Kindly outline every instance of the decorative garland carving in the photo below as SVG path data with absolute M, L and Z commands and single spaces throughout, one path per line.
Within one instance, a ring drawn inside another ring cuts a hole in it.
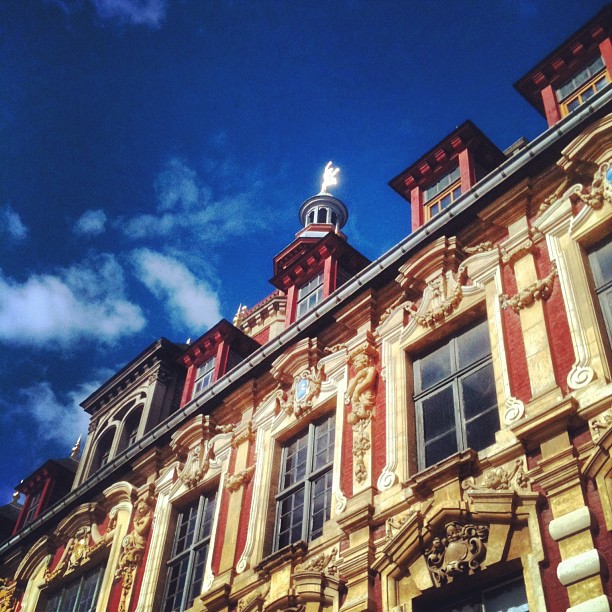
M 547 277 L 538 280 L 521 290 L 515 295 L 511 297 L 505 294 L 501 294 L 499 298 L 501 307 L 505 309 L 510 308 L 516 313 L 518 313 L 525 308 L 533 305 L 538 300 L 547 300 L 550 296 L 552 292 L 555 277 L 557 273 L 556 263 L 553 260 L 551 271 Z
M 339 555 L 338 548 L 334 547 L 329 553 L 322 553 L 307 560 L 295 567 L 295 572 L 311 572 L 324 573 L 333 577 L 338 577 L 339 573 L 338 566 L 343 560 Z
M 509 470 L 503 467 L 494 468 L 486 472 L 480 483 L 476 483 L 473 477 L 469 477 L 462 482 L 462 489 L 469 491 L 496 491 L 513 490 L 517 492 L 523 492 L 530 489 L 530 481 L 524 469 L 522 458 L 517 458 L 513 465 Z
M 305 414 L 312 408 L 314 400 L 317 398 L 320 392 L 322 383 L 325 379 L 325 374 L 322 366 L 317 365 L 304 370 L 299 374 L 294 377 L 294 381 L 288 396 L 281 389 L 277 393 L 276 401 L 277 403 L 276 412 L 284 411 L 289 415 L 293 414 L 298 418 Z
M 152 520 L 152 508 L 154 504 L 154 498 L 148 495 L 137 502 L 132 523 L 132 531 L 125 536 L 122 543 L 122 550 L 114 577 L 115 580 L 122 580 L 121 596 L 117 612 L 127 612 L 131 598 L 136 572 L 143 559 L 146 543 Z
M 18 602 L 15 593 L 17 584 L 16 581 L 6 578 L 0 578 L 0 612 L 14 612 Z
M 242 486 L 246 486 L 250 481 L 255 469 L 255 464 L 238 473 L 228 476 L 225 481 L 225 489 L 231 493 L 239 490 Z
M 252 421 L 249 421 L 246 428 L 238 432 L 233 434 L 231 442 L 232 447 L 236 448 L 246 441 L 253 441 L 255 438 L 255 432 Z
M 373 358 L 376 354 L 376 350 L 367 342 L 355 350 L 349 358 L 349 364 L 353 367 L 354 373 L 348 384 L 347 390 L 345 394 L 345 405 L 351 405 L 352 409 L 347 418 L 348 423 L 353 427 L 353 454 L 355 458 L 354 472 L 357 483 L 361 484 L 367 479 L 367 469 L 364 458 L 371 447 L 370 439 L 366 428 L 370 423 L 375 405 L 376 395 L 377 372 L 375 367 Z
M 592 436 L 594 442 L 598 442 L 600 440 L 602 432 L 608 430 L 612 425 L 612 408 L 607 409 L 607 410 L 590 421 L 590 425 Z
M 529 229 L 529 236 L 511 249 L 507 250 L 503 248 L 500 250 L 501 256 L 501 260 L 503 264 L 512 264 L 517 260 L 521 258 L 528 253 L 533 252 L 538 241 L 543 238 L 543 233 L 536 229 Z
M 464 574 L 471 574 L 478 570 L 486 554 L 485 542 L 488 540 L 489 528 L 483 525 L 463 524 L 453 520 L 445 525 L 445 536 L 433 538 L 431 548 L 425 550 L 424 554 L 426 563 L 436 587 L 440 587 L 448 582 L 452 582 L 455 577 Z
M 495 249 L 496 248 L 496 244 L 490 241 L 485 241 L 478 244 L 473 247 L 464 247 L 463 250 L 468 255 L 485 253 Z
M 409 312 L 419 325 L 426 327 L 434 327 L 455 311 L 461 302 L 463 297 L 463 286 L 467 277 L 467 272 L 464 267 L 459 267 L 457 274 L 457 279 L 455 280 L 450 272 L 441 275 L 427 284 L 432 293 L 428 310 L 424 313 L 419 313 L 414 303 L 408 301 Z
M 386 523 L 385 534 L 385 541 L 388 542 L 395 537 L 398 532 L 416 513 L 416 509 L 411 509 L 406 511 L 388 519 L 387 519 Z
M 595 210 L 601 209 L 605 203 L 612 206 L 612 185 L 607 178 L 607 174 L 612 165 L 612 161 L 607 161 L 600 165 L 594 175 L 592 183 L 588 191 L 583 187 L 581 192 L 577 194 L 581 201 L 589 207 Z
M 210 463 L 214 456 L 213 447 L 206 443 L 203 452 L 200 443 L 190 450 L 182 468 L 177 477 L 190 489 L 195 488 L 201 482 L 208 472 L 210 468 Z

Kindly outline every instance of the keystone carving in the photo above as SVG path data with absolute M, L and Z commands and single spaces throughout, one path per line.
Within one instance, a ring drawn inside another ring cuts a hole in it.
M 537 242 L 544 236 L 539 230 L 533 229 L 529 229 L 529 237 L 522 241 L 514 247 L 508 250 L 501 248 L 501 261 L 505 264 L 512 264 L 516 261 L 534 250 Z
M 538 300 L 547 300 L 550 296 L 552 292 L 555 277 L 557 274 L 557 270 L 555 262 L 553 262 L 551 271 L 547 277 L 536 281 L 520 291 L 515 295 L 511 297 L 505 294 L 500 295 L 500 301 L 501 307 L 505 309 L 510 308 L 516 313 L 518 313 L 525 308 L 533 305 Z
M 493 242 L 489 241 L 485 241 L 478 244 L 473 247 L 464 247 L 463 250 L 468 255 L 485 253 L 490 251 L 496 248 L 496 246 Z
M 17 605 L 17 599 L 15 595 L 16 585 L 16 581 L 6 578 L 0 578 L 0 612 L 13 612 Z
M 146 543 L 152 520 L 152 507 L 154 503 L 154 498 L 148 495 L 137 502 L 132 523 L 132 531 L 125 536 L 122 543 L 122 550 L 114 579 L 122 581 L 121 596 L 117 612 L 127 612 L 131 597 L 136 573 L 143 559 Z
M 337 578 L 339 574 L 338 566 L 343 560 L 339 555 L 338 548 L 333 548 L 329 553 L 322 553 L 307 560 L 295 567 L 295 572 L 311 572 L 324 573 Z
M 247 485 L 251 479 L 255 469 L 255 464 L 238 473 L 231 475 L 227 476 L 224 487 L 231 493 L 238 490 L 242 487 Z
M 497 491 L 513 490 L 517 492 L 525 491 L 529 489 L 530 482 L 524 470 L 522 459 L 517 458 L 510 470 L 503 467 L 494 468 L 486 472 L 480 483 L 476 483 L 473 477 L 469 477 L 462 482 L 462 489 L 467 490 L 484 491 L 488 491 L 492 490 Z
M 593 179 L 590 189 L 582 188 L 582 191 L 577 194 L 581 201 L 591 208 L 597 210 L 602 208 L 605 203 L 612 206 L 612 185 L 606 176 L 612 165 L 612 162 L 608 161 L 601 165 L 595 173 Z
M 214 456 L 212 446 L 205 444 L 204 451 L 199 444 L 190 450 L 186 459 L 183 467 L 178 475 L 179 479 L 190 489 L 195 487 L 201 482 L 208 472 L 210 468 L 210 463 Z
M 480 566 L 486 555 L 485 543 L 488 538 L 489 528 L 483 525 L 465 524 L 454 521 L 445 524 L 445 536 L 433 538 L 431 548 L 425 550 L 424 556 L 433 581 L 436 587 L 452 582 L 455 577 L 465 574 L 471 574 L 480 569 Z
M 371 421 L 376 399 L 377 372 L 373 362 L 376 351 L 368 341 L 353 352 L 349 358 L 349 365 L 352 365 L 354 372 L 349 381 L 345 397 L 345 405 L 351 405 L 352 409 L 346 418 L 353 430 L 353 455 L 355 459 L 354 471 L 357 482 L 361 484 L 367 479 L 367 468 L 364 458 L 366 454 L 371 448 L 371 444 L 367 428 Z
M 318 397 L 320 392 L 322 383 L 325 379 L 325 374 L 322 366 L 316 365 L 304 370 L 299 374 L 295 376 L 291 389 L 288 396 L 281 390 L 277 391 L 276 404 L 276 412 L 284 411 L 289 415 L 294 414 L 298 419 L 312 408 L 314 400 Z
M 607 431 L 612 425 L 612 408 L 607 409 L 607 410 L 590 421 L 590 425 L 592 436 L 594 442 L 598 442 L 600 440 L 602 432 Z
M 429 308 L 423 313 L 418 312 L 414 303 L 408 301 L 409 312 L 419 325 L 426 327 L 433 327 L 444 320 L 448 316 L 453 313 L 460 303 L 463 297 L 463 290 L 462 286 L 465 282 L 467 277 L 467 273 L 465 269 L 460 267 L 457 274 L 457 279 L 454 278 L 452 273 L 441 274 L 439 277 L 428 283 L 428 287 L 430 291 L 430 297 Z

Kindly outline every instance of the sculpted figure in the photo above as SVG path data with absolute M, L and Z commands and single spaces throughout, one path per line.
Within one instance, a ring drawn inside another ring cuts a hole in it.
M 337 184 L 337 180 L 336 176 L 340 169 L 338 168 L 334 168 L 330 160 L 325 167 L 323 175 L 321 190 L 321 194 L 326 194 L 328 186 L 332 186 Z
M 354 375 L 349 382 L 344 403 L 351 403 L 352 407 L 352 413 L 348 416 L 348 420 L 351 425 L 358 421 L 370 418 L 375 401 L 376 396 L 375 391 L 375 386 L 377 378 L 377 373 L 375 368 L 369 355 L 364 352 L 361 352 L 353 357 L 352 361 L 354 369 Z

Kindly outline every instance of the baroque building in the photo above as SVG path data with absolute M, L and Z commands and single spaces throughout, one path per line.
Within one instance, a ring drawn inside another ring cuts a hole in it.
M 612 355 L 609 344 L 612 331 L 612 42 L 612 9 L 607 7 L 524 76 L 515 86 L 543 115 L 549 127 L 531 143 L 522 140 L 503 152 L 468 120 L 389 182 L 410 204 L 413 233 L 372 263 L 351 246 L 342 231 L 349 215 L 346 205 L 331 194 L 338 170 L 328 163 L 320 193 L 304 201 L 298 213 L 302 225 L 293 242 L 273 259 L 273 292 L 253 307 L 240 306 L 233 323 L 223 320 L 186 346 L 160 338 L 82 402 L 92 421 L 80 461 L 78 444 L 69 458 L 48 461 L 18 486 L 26 501 L 1 508 L 4 541 L 0 543 L 0 610 L 6 612 L 139 611 L 366 611 L 610 611 L 612 594 Z

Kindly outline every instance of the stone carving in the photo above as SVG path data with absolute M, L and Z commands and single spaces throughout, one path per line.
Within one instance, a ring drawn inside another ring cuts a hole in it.
M 525 409 L 524 404 L 521 400 L 513 397 L 509 397 L 505 403 L 504 424 L 509 425 L 519 420 L 523 417 L 525 413 Z
M 387 542 L 394 538 L 398 532 L 416 513 L 416 509 L 411 509 L 386 520 L 386 526 L 385 541 Z
M 233 319 L 233 326 L 240 327 L 246 317 L 248 310 L 245 305 L 240 304 L 236 313 Z
M 318 396 L 320 392 L 322 383 L 325 379 L 325 374 L 322 366 L 317 365 L 303 371 L 294 378 L 293 384 L 288 396 L 281 390 L 277 391 L 276 403 L 277 402 L 276 413 L 283 411 L 290 415 L 294 414 L 298 419 L 312 408 L 313 402 Z
M 469 477 L 462 482 L 462 488 L 469 491 L 473 490 L 478 491 L 488 491 L 492 490 L 496 491 L 513 490 L 517 492 L 523 492 L 529 489 L 530 483 L 529 479 L 524 469 L 522 459 L 517 458 L 511 468 L 507 469 L 503 467 L 494 468 L 486 472 L 480 483 L 476 483 L 473 477 Z
M 465 253 L 469 255 L 485 253 L 495 249 L 496 247 L 495 243 L 489 241 L 485 241 L 478 244 L 473 247 L 464 247 L 463 249 Z
M 419 325 L 426 327 L 433 327 L 444 320 L 448 316 L 453 313 L 460 303 L 463 297 L 463 285 L 466 281 L 467 275 L 465 268 L 460 267 L 458 271 L 456 280 L 451 272 L 441 275 L 428 283 L 428 287 L 430 294 L 429 308 L 423 313 L 419 312 L 416 307 L 412 302 L 408 302 L 409 312 Z
M 551 271 L 547 277 L 538 280 L 521 290 L 515 295 L 511 297 L 505 294 L 500 295 L 500 301 L 501 307 L 505 309 L 510 308 L 516 313 L 518 313 L 525 308 L 531 306 L 538 300 L 546 300 L 550 297 L 553 287 L 554 279 L 557 274 L 557 270 L 555 262 L 553 260 Z
M 594 175 L 592 184 L 588 191 L 584 188 L 577 194 L 581 201 L 591 208 L 597 210 L 603 207 L 604 203 L 612 204 L 612 185 L 608 179 L 607 174 L 612 165 L 612 161 L 607 161 L 600 166 Z
M 239 601 L 238 606 L 238 612 L 244 612 L 247 608 L 258 609 L 262 609 L 269 591 L 270 587 L 268 583 L 250 593 Z
M 210 463 L 214 456 L 213 449 L 209 444 L 205 443 L 203 452 L 200 443 L 190 450 L 183 466 L 178 475 L 179 479 L 190 489 L 196 487 L 202 480 L 210 469 Z
M 122 550 L 117 569 L 114 576 L 115 580 L 122 580 L 121 596 L 117 612 L 127 612 L 130 601 L 136 573 L 143 559 L 148 534 L 150 530 L 152 519 L 152 507 L 155 499 L 148 495 L 137 502 L 132 523 L 132 531 L 125 536 L 122 543 Z
M 231 493 L 236 491 L 250 482 L 252 476 L 256 466 L 253 465 L 238 473 L 228 476 L 225 481 L 224 488 Z
M 15 593 L 16 587 L 16 581 L 6 578 L 0 578 L 0 612 L 13 612 L 18 604 Z
M 524 240 L 509 250 L 502 248 L 501 251 L 501 261 L 505 264 L 512 264 L 519 259 L 528 253 L 532 252 L 535 248 L 537 241 L 543 238 L 543 234 L 537 229 L 529 229 L 529 237 Z
M 252 421 L 249 421 L 246 428 L 238 432 L 233 434 L 231 444 L 233 448 L 237 448 L 239 446 L 243 443 L 249 441 L 253 441 L 255 438 L 255 432 Z
M 590 421 L 590 425 L 592 436 L 594 442 L 598 442 L 600 439 L 603 431 L 607 431 L 612 425 L 612 408 L 607 409 L 607 410 Z
M 327 187 L 333 186 L 337 184 L 337 180 L 336 176 L 340 170 L 338 167 L 334 168 L 330 160 L 326 165 L 323 173 L 321 189 L 320 194 L 328 194 Z
M 483 525 L 465 524 L 453 521 L 445 525 L 445 535 L 441 537 L 435 537 L 430 548 L 425 550 L 424 554 L 427 566 L 436 587 L 440 587 L 448 582 L 452 582 L 455 577 L 464 574 L 471 574 L 478 570 L 486 554 L 485 544 L 488 538 L 489 528 Z
M 295 572 L 311 572 L 324 573 L 337 578 L 339 574 L 338 565 L 343 561 L 339 555 L 338 548 L 334 548 L 329 552 L 320 554 L 311 558 L 296 566 Z
M 366 454 L 371 448 L 371 444 L 367 428 L 371 420 L 376 400 L 376 392 L 377 374 L 373 359 L 377 351 L 367 342 L 353 352 L 349 359 L 349 365 L 353 366 L 354 373 L 348 384 L 347 390 L 345 394 L 345 405 L 351 405 L 352 409 L 348 415 L 347 419 L 353 430 L 353 455 L 355 459 L 354 471 L 357 482 L 361 484 L 367 479 L 367 469 L 364 458 Z

